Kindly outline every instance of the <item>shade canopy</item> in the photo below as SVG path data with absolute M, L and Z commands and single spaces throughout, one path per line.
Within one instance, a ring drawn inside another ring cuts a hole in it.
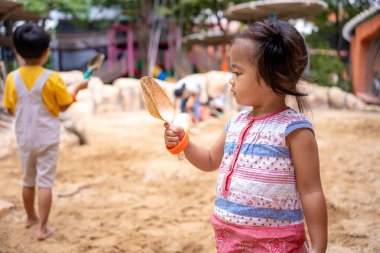
M 212 45 L 216 45 L 226 43 L 230 43 L 233 38 L 235 37 L 236 33 L 228 33 L 224 34 L 223 32 L 213 32 L 209 33 L 197 33 L 191 34 L 183 38 L 183 43 L 189 46 L 194 45 L 192 44 Z
M 50 46 L 52 50 L 78 50 L 95 49 L 103 47 L 107 47 L 109 41 L 108 41 L 106 32 L 94 32 L 90 33 L 85 33 L 57 34 L 56 39 L 51 40 Z M 122 41 L 125 42 L 125 40 Z
M 24 10 L 24 6 L 21 4 L 14 1 L 0 0 L 0 21 L 13 20 L 11 21 L 24 20 L 29 20 L 36 21 L 40 19 L 41 19 L 39 13 L 35 12 L 29 12 Z
M 244 22 L 261 19 L 267 18 L 272 15 L 274 15 L 279 19 L 283 19 L 302 18 L 310 16 L 315 15 L 327 8 L 329 6 L 324 1 L 316 0 L 264 0 L 260 1 L 255 1 L 234 5 L 228 8 L 225 12 L 225 17 L 230 20 L 236 20 Z

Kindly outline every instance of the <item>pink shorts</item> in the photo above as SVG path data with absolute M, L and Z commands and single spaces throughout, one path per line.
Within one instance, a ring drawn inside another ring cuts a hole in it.
M 222 222 L 214 215 L 211 218 L 211 223 L 214 229 L 215 233 L 216 248 L 218 253 L 236 253 L 240 252 L 271 253 L 306 253 L 308 252 L 304 227 L 303 224 L 281 227 L 246 227 L 229 224 Z

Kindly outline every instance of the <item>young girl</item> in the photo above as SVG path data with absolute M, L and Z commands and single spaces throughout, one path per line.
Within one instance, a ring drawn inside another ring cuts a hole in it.
M 207 171 L 219 170 L 214 214 L 210 220 L 215 232 L 217 252 L 279 252 L 308 252 L 304 224 L 305 217 L 311 242 L 309 252 L 318 253 L 327 251 L 327 214 L 325 200 L 320 181 L 318 149 L 311 122 L 300 112 L 306 105 L 302 99 L 303 94 L 298 91 L 296 86 L 308 62 L 308 56 L 304 40 L 294 27 L 283 21 L 264 21 L 254 23 L 234 39 L 230 51 L 230 61 L 233 71 L 233 76 L 230 81 L 231 91 L 239 105 L 252 107 L 252 110 L 241 112 L 229 120 L 224 131 L 214 144 L 210 150 L 200 147 L 189 141 L 189 137 L 181 128 L 165 125 L 165 143 L 169 151 L 175 154 L 184 150 L 187 159 L 200 170 Z M 300 113 L 286 106 L 285 101 L 286 94 L 296 96 Z

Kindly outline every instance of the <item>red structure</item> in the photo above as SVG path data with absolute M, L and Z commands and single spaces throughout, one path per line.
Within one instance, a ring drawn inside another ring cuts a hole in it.
M 379 97 L 375 94 L 373 94 L 373 79 L 378 73 L 380 76 L 380 6 L 376 6 L 360 14 L 348 22 L 343 29 L 343 36 L 350 41 L 351 68 L 353 92 L 365 102 L 378 104 L 380 101 Z
M 108 71 L 110 73 L 119 73 L 119 76 L 124 76 L 135 77 L 139 75 L 138 70 L 136 70 L 137 62 L 142 60 L 138 50 L 141 45 L 135 40 L 134 31 L 135 27 L 131 23 L 117 21 L 107 32 L 107 38 L 108 42 L 107 49 Z M 177 47 L 180 42 L 179 37 L 179 31 L 178 27 L 166 21 L 164 21 L 161 26 L 152 28 L 148 32 L 146 37 L 149 42 L 147 50 L 147 61 L 149 65 L 149 72 L 148 74 L 158 78 L 160 73 L 164 68 L 167 72 L 172 71 L 175 66 L 176 54 Z M 168 32 L 161 32 L 162 27 L 168 27 Z
M 129 24 L 118 22 L 112 26 L 107 32 L 108 44 L 107 50 L 108 62 L 108 68 L 109 72 L 115 72 L 118 66 L 114 65 L 118 63 L 118 56 L 120 52 L 122 53 L 121 68 L 121 73 L 124 75 L 128 74 L 130 76 L 135 76 L 134 53 L 134 46 L 133 33 L 131 28 Z M 118 45 L 118 33 L 125 33 L 125 47 L 119 48 Z

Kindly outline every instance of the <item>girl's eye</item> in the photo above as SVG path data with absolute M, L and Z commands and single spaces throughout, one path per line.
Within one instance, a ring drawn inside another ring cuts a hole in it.
M 237 72 L 236 72 L 231 72 L 237 77 L 241 74 Z

